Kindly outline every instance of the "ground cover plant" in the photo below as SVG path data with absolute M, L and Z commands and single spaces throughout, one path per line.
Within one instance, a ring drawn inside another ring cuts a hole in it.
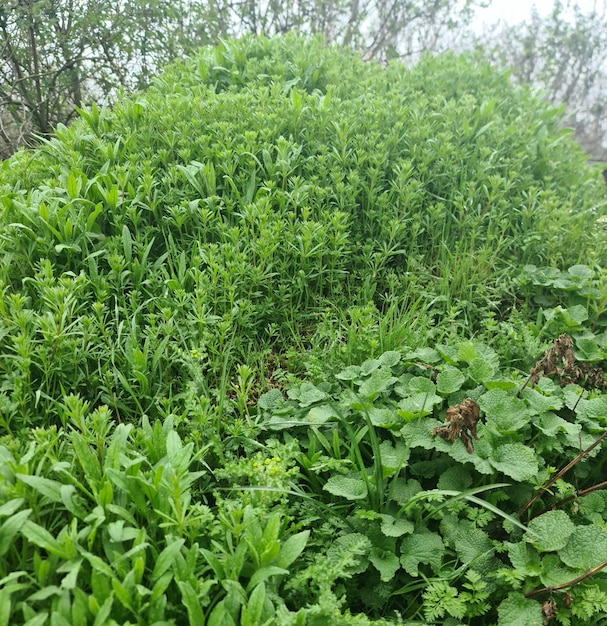
M 472 56 L 427 58 L 413 69 L 364 63 L 349 51 L 294 38 L 230 41 L 167 69 L 146 92 L 123 98 L 112 110 L 90 109 L 35 151 L 19 151 L 0 168 L 0 320 L 0 624 L 485 624 L 600 623 L 607 614 L 607 504 L 602 488 L 607 403 L 602 364 L 606 355 L 604 183 L 567 132 L 559 131 L 560 112 Z

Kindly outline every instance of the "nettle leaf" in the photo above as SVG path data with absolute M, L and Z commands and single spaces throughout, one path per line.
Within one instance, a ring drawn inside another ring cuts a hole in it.
M 323 489 L 334 495 L 345 498 L 349 500 L 357 500 L 364 499 L 368 493 L 366 483 L 359 475 L 351 474 L 349 475 L 336 475 L 329 478 Z
M 529 544 L 521 542 L 513 543 L 506 543 L 508 551 L 508 556 L 514 568 L 518 571 L 529 577 L 539 575 L 541 571 L 541 564 L 539 554 Z
M 504 444 L 499 446 L 493 450 L 489 461 L 494 468 L 519 482 L 523 482 L 530 479 L 537 474 L 539 468 L 537 457 L 533 450 L 522 444 L 518 443 Z
M 429 392 L 424 393 L 417 393 L 404 398 L 398 403 L 399 408 L 398 413 L 400 416 L 407 420 L 429 415 L 431 414 L 435 405 L 440 405 L 444 402 L 441 397 Z
M 374 406 L 368 409 L 368 413 L 371 423 L 375 426 L 383 428 L 391 428 L 398 424 L 402 424 L 402 419 L 398 416 L 396 412 L 390 409 L 380 408 Z
M 359 379 L 361 375 L 361 370 L 360 366 L 355 365 L 351 365 L 346 368 L 337 374 L 336 375 L 336 379 L 347 381 Z
M 380 355 L 378 359 L 383 366 L 390 368 L 396 366 L 400 362 L 401 358 L 401 354 L 396 351 L 387 351 Z
M 476 382 L 482 383 L 493 378 L 498 369 L 499 368 L 489 361 L 481 357 L 476 357 L 470 361 L 467 374 Z
M 511 592 L 498 608 L 498 626 L 541 626 L 545 623 L 540 602 L 525 598 L 522 593 L 516 592 Z
M 436 382 L 437 391 L 442 394 L 447 395 L 454 393 L 460 389 L 465 381 L 465 376 L 460 370 L 454 367 L 447 367 L 438 374 Z
M 333 418 L 337 418 L 337 414 L 333 408 L 328 405 L 324 404 L 312 407 L 307 413 L 305 417 L 305 421 L 316 425 L 323 424 Z
M 384 582 L 390 582 L 400 567 L 400 562 L 397 556 L 391 551 L 380 550 L 379 548 L 373 547 L 368 558 L 375 568 L 379 571 L 381 580 Z
M 571 535 L 565 547 L 557 553 L 565 564 L 573 568 L 589 569 L 594 567 L 607 560 L 607 530 L 597 525 L 577 526 Z
M 485 414 L 487 424 L 493 425 L 501 435 L 513 434 L 522 429 L 530 423 L 530 414 L 526 409 L 523 403 L 514 398 L 507 398 L 504 402 L 491 407 Z
M 320 402 L 328 398 L 326 393 L 314 385 L 308 382 L 304 382 L 299 388 L 288 390 L 287 394 L 292 399 L 297 400 L 302 407 L 306 407 L 317 402 Z
M 541 566 L 540 581 L 545 586 L 555 586 L 565 584 L 573 580 L 579 576 L 581 570 L 570 568 L 564 565 L 559 557 L 556 553 L 546 553 L 541 559 Z
M 379 450 L 381 458 L 381 463 L 384 475 L 384 478 L 401 469 L 409 457 L 410 449 L 403 441 L 397 441 L 394 445 L 389 441 L 384 441 L 379 445 Z
M 425 532 L 420 532 L 404 538 L 401 544 L 401 554 L 400 561 L 404 569 L 410 576 L 417 577 L 419 573 L 418 569 L 420 564 L 426 564 L 430 565 L 434 573 L 438 573 L 441 566 L 443 556 L 445 552 L 445 548 L 442 539 L 437 533 Z
M 560 510 L 549 511 L 531 520 L 528 525 L 529 532 L 526 534 L 525 539 L 541 551 L 547 552 L 560 550 L 564 548 L 574 531 L 575 527 L 573 523 L 565 512 Z
M 367 359 L 360 367 L 360 372 L 361 376 L 367 376 L 376 370 L 381 366 L 381 362 L 377 359 Z
M 539 414 L 548 411 L 558 411 L 563 407 L 563 403 L 562 399 L 554 395 L 545 395 L 534 389 L 527 387 L 521 394 L 521 396 L 528 404 L 532 412 Z
M 390 368 L 381 367 L 373 372 L 370 377 L 363 381 L 359 388 L 360 395 L 373 400 L 399 380 L 392 375 Z
M 381 530 L 384 535 L 388 537 L 399 537 L 403 535 L 413 533 L 414 529 L 414 525 L 410 520 L 403 518 L 396 518 L 388 514 L 380 514 L 381 524 Z

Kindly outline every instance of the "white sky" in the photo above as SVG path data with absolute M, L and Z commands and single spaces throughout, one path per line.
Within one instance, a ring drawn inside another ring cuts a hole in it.
M 549 13 L 554 5 L 554 0 L 494 0 L 488 9 L 479 10 L 475 22 L 475 27 L 482 29 L 482 24 L 491 24 L 501 20 L 514 24 L 524 21 L 530 16 L 532 5 L 536 7 L 540 15 L 544 15 Z M 603 0 L 577 0 L 577 4 L 585 11 L 590 11 L 596 3 L 599 9 L 603 5 Z M 567 0 L 563 0 L 563 5 L 567 5 Z

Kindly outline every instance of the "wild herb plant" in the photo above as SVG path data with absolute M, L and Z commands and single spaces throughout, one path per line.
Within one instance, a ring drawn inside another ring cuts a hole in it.
M 605 615 L 603 459 L 604 393 L 580 380 L 562 387 L 547 375 L 525 385 L 534 362 L 564 332 L 573 337 L 575 360 L 600 367 L 605 355 L 604 280 L 605 242 L 599 221 L 605 212 L 604 183 L 539 94 L 511 87 L 507 77 L 472 56 L 428 58 L 412 69 L 396 63 L 381 67 L 315 39 L 250 37 L 224 43 L 168 68 L 147 92 L 126 96 L 111 110 L 92 107 L 35 151 L 20 151 L 0 167 L 0 624 L 329 624 L 412 623 L 527 624 L 552 620 L 584 625 Z M 459 432 L 449 420 L 466 401 L 477 403 L 479 419 Z

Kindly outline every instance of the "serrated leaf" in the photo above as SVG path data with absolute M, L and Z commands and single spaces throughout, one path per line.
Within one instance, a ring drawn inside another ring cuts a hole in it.
M 366 483 L 360 476 L 352 474 L 353 475 L 336 475 L 329 478 L 323 489 L 334 495 L 345 498 L 349 500 L 357 500 L 364 499 L 368 494 Z
M 557 552 L 563 562 L 570 567 L 575 568 L 580 568 L 586 570 L 595 567 L 601 563 L 607 561 L 607 530 L 597 525 L 576 526 L 565 547 Z
M 447 367 L 437 375 L 436 385 L 437 391 L 442 394 L 447 395 L 454 393 L 460 389 L 465 381 L 465 376 L 459 369 L 452 367 Z
M 380 514 L 381 524 L 381 530 L 384 535 L 388 537 L 400 537 L 404 535 L 413 533 L 415 527 L 411 521 L 405 518 L 396 518 L 388 514 Z
M 516 543 L 507 543 L 508 552 L 508 556 L 514 568 L 526 576 L 536 576 L 540 574 L 541 568 L 540 558 L 537 552 L 527 543 L 520 542 Z
M 336 375 L 336 379 L 347 381 L 359 379 L 361 375 L 361 370 L 360 366 L 351 365 L 346 368 L 337 374 Z
M 395 351 L 388 351 L 381 354 L 378 359 L 382 366 L 390 368 L 395 366 L 401 361 L 401 356 L 399 352 Z
M 445 548 L 440 535 L 428 532 L 424 532 L 405 537 L 402 542 L 400 562 L 405 570 L 410 576 L 417 577 L 419 573 L 418 569 L 420 564 L 429 564 L 435 574 L 439 572 Z
M 498 626 L 542 626 L 544 622 L 541 605 L 538 601 L 528 599 L 521 593 L 517 592 L 513 592 L 498 606 Z
M 489 461 L 494 468 L 517 481 L 522 482 L 530 479 L 537 474 L 539 468 L 537 458 L 533 450 L 522 444 L 518 443 L 505 444 L 501 445 L 494 449 L 489 459 Z
M 398 404 L 399 409 L 398 414 L 402 417 L 407 420 L 429 415 L 431 414 L 435 405 L 440 405 L 444 402 L 441 397 L 431 393 L 417 393 L 401 399 Z
M 485 415 L 487 424 L 493 425 L 500 434 L 513 434 L 522 429 L 530 423 L 530 415 L 523 403 L 512 398 L 508 398 L 504 403 L 493 406 Z
M 455 545 L 456 552 L 463 563 L 478 565 L 478 560 L 490 557 L 493 553 L 493 545 L 488 535 L 482 530 L 478 528 L 467 528 L 456 534 Z
M 392 375 L 390 368 L 381 367 L 372 373 L 370 377 L 364 380 L 359 387 L 359 393 L 363 396 L 372 400 L 374 399 L 398 381 L 398 379 Z
M 323 424 L 331 419 L 337 417 L 337 413 L 335 411 L 331 406 L 325 404 L 323 405 L 318 405 L 311 408 L 307 413 L 305 417 L 305 421 L 317 425 Z
M 375 568 L 379 571 L 381 580 L 384 582 L 390 582 L 394 577 L 396 573 L 400 568 L 400 562 L 397 556 L 392 551 L 379 550 L 381 549 L 375 547 L 370 551 L 369 559 Z
M 490 381 L 498 369 L 493 364 L 481 357 L 476 357 L 469 362 L 468 374 L 475 382 L 482 383 L 486 381 Z
M 316 386 L 308 382 L 304 382 L 298 389 L 290 389 L 288 392 L 289 397 L 298 401 L 301 406 L 306 407 L 317 402 L 323 401 L 327 398 L 327 394 Z
M 531 520 L 528 525 L 529 533 L 526 534 L 525 539 L 541 551 L 555 551 L 560 550 L 565 547 L 575 528 L 573 523 L 565 512 L 560 510 L 549 511 Z

